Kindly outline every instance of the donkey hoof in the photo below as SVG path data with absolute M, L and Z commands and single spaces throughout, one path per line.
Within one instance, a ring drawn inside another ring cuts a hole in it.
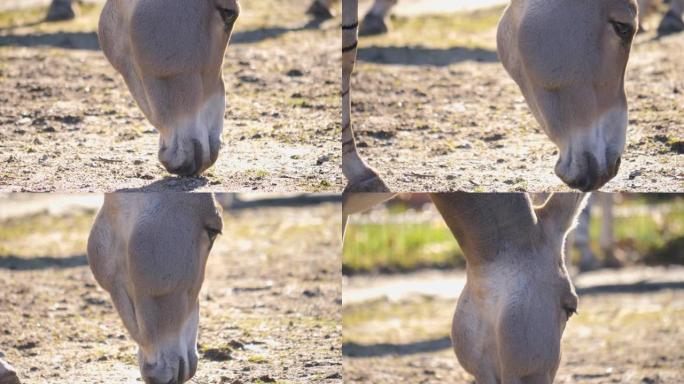
M 0 358 L 0 384 L 21 384 L 14 369 L 7 363 Z
M 373 171 L 369 171 L 369 175 L 365 178 L 358 182 L 352 183 L 351 182 L 344 188 L 344 193 L 349 193 L 372 192 L 376 193 L 383 192 L 390 192 L 390 190 L 383 180 Z
M 680 32 L 684 31 L 684 22 L 680 16 L 671 11 L 668 11 L 662 20 L 657 30 L 658 36 L 663 36 Z
M 594 258 L 590 259 L 592 260 L 584 260 L 580 261 L 579 266 L 579 272 L 584 273 L 582 272 L 587 272 L 592 271 L 597 269 L 601 266 L 598 261 Z
M 314 0 L 311 5 L 305 13 L 312 16 L 318 20 L 325 20 L 333 18 L 333 15 L 329 9 L 316 0 Z
M 51 4 L 48 10 L 45 20 L 48 21 L 61 21 L 74 19 L 76 15 L 75 14 L 71 1 L 65 0 L 54 0 Z
M 375 15 L 369 13 L 364 17 L 363 21 L 360 26 L 359 31 L 359 35 L 364 36 L 378 35 L 386 33 L 389 31 L 389 26 L 383 17 Z

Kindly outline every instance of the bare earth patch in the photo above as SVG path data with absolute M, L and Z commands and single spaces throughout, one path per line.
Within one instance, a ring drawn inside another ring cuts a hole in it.
M 256 208 L 225 212 L 224 235 L 217 240 L 208 262 L 206 278 L 200 297 L 199 368 L 193 383 L 292 383 L 296 382 L 341 383 L 341 297 L 340 274 L 339 204 L 324 204 L 305 208 Z M 105 292 L 97 286 L 87 265 L 84 250 L 94 211 L 86 210 L 58 216 L 36 215 L 0 223 L 0 325 L 0 350 L 17 370 L 23 383 L 67 382 L 90 383 L 118 383 L 139 382 L 135 343 L 130 339 Z
M 320 24 L 312 21 L 305 14 L 307 3 L 291 0 L 248 1 L 243 8 L 225 57 L 224 76 L 227 92 L 227 109 L 224 122 L 223 145 L 216 164 L 201 178 L 176 178 L 167 173 L 157 159 L 158 134 L 146 120 L 128 92 L 122 79 L 108 63 L 99 48 L 95 32 L 100 5 L 84 5 L 82 15 L 74 21 L 52 24 L 31 24 L 42 16 L 42 9 L 31 11 L 23 18 L 14 11 L 0 13 L 0 184 L 3 191 L 109 191 L 132 188 L 149 190 L 286 191 L 340 191 L 343 184 L 340 168 L 339 133 L 339 19 Z
M 355 131 L 361 153 L 395 191 L 548 191 L 569 190 L 553 173 L 557 155 L 556 149 L 533 118 L 518 88 L 498 60 L 496 51 L 495 28 L 501 8 L 466 14 L 453 14 L 434 17 L 396 18 L 394 30 L 384 37 L 361 38 L 358 63 L 353 81 L 353 107 Z M 626 83 L 630 115 L 626 148 L 619 175 L 602 189 L 609 191 L 678 191 L 684 189 L 684 75 L 681 64 L 684 60 L 684 33 L 656 40 L 652 31 L 637 37 L 627 70 Z

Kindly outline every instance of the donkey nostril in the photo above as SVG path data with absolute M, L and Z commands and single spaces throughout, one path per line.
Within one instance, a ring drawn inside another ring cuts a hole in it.
M 617 156 L 617 157 L 613 166 L 611 174 L 611 177 L 615 177 L 617 174 L 619 170 L 621 163 L 621 156 Z
M 581 191 L 585 192 L 589 192 L 597 187 L 597 183 L 599 179 L 599 167 L 598 162 L 596 158 L 591 152 L 586 151 L 583 153 L 586 164 L 585 174 L 583 182 L 578 187 Z
M 195 375 L 197 370 L 198 360 L 197 356 L 195 352 L 191 352 L 188 357 L 189 371 L 188 379 L 191 379 Z
M 195 163 L 191 162 L 187 162 L 185 163 L 179 167 L 170 169 L 168 167 L 167 169 L 170 173 L 182 176 L 194 176 L 197 172 L 197 167 Z
M 204 169 L 203 164 L 203 149 L 201 144 L 198 139 L 193 139 L 192 142 L 193 142 L 194 162 L 195 167 L 193 175 L 201 173 Z
M 178 378 L 178 382 L 179 384 L 184 382 L 185 378 L 185 371 L 184 362 L 182 358 L 179 358 Z

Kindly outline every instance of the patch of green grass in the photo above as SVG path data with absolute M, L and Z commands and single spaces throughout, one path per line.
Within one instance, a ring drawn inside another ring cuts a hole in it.
M 448 336 L 453 313 L 456 303 L 452 301 L 427 297 L 418 297 L 398 302 L 391 302 L 383 299 L 371 301 L 344 307 L 342 321 L 344 331 L 343 336 L 343 343 L 353 342 L 362 343 L 391 342 L 428 339 Z
M 347 274 L 370 272 L 397 272 L 408 271 L 427 267 L 434 268 L 444 268 L 460 266 L 464 265 L 464 258 L 461 250 L 453 236 L 445 224 L 439 221 L 427 223 L 391 223 L 387 224 L 371 223 L 355 225 L 350 225 L 347 230 L 343 254 L 343 272 Z
M 248 177 L 261 178 L 263 178 L 269 175 L 269 172 L 265 170 L 259 169 L 249 169 L 245 171 L 245 175 Z
M 17 218 L 13 218 L 0 222 L 0 257 L 9 256 L 64 255 L 85 253 L 87 238 L 95 216 L 95 211 L 78 211 L 74 213 L 56 216 L 40 213 Z
M 655 196 L 633 196 L 624 202 L 622 206 L 634 208 L 636 213 L 625 217 L 614 218 L 614 234 L 617 250 L 642 256 L 647 263 L 673 263 L 684 264 L 684 251 L 676 244 L 682 244 L 684 237 L 684 196 L 666 200 L 659 199 Z M 597 255 L 601 254 L 599 238 L 601 232 L 602 218 L 596 215 L 590 224 L 590 230 L 591 248 Z M 661 211 L 662 204 L 668 204 L 667 210 Z
M 72 20 L 46 23 L 42 22 L 47 14 L 47 7 L 35 7 L 24 9 L 15 9 L 0 12 L 0 28 L 9 28 L 29 26 L 39 32 L 51 32 L 62 31 L 66 32 L 83 31 L 96 31 L 97 25 L 102 8 L 102 4 L 93 4 L 87 3 L 79 5 L 77 17 Z
M 343 273 L 348 274 L 375 272 L 403 272 L 427 268 L 446 268 L 464 266 L 464 258 L 462 252 L 453 236 L 441 219 L 430 222 L 404 222 L 389 218 L 386 222 L 356 223 L 352 220 L 347 229 L 343 255 Z M 616 248 L 624 253 L 639 256 L 638 262 L 652 264 L 673 263 L 684 264 L 684 254 L 681 250 L 684 243 L 684 196 L 628 195 L 623 202 L 615 206 L 615 210 L 623 209 L 634 210 L 628 217 L 616 217 L 614 223 L 614 232 Z M 600 215 L 594 215 L 590 225 L 591 246 L 597 255 L 601 254 L 599 239 L 602 224 Z M 400 205 L 390 206 L 389 217 L 404 212 Z M 580 256 L 573 254 L 573 259 Z
M 94 220 L 95 211 L 80 211 L 76 214 L 71 214 L 56 216 L 49 215 L 44 212 L 34 214 L 17 218 L 13 218 L 0 222 L 0 241 L 4 242 L 17 239 L 21 237 L 52 232 L 73 231 L 83 231 L 88 232 Z
M 416 17 L 392 17 L 393 28 L 390 33 L 382 36 L 361 38 L 360 46 L 383 45 L 420 45 L 438 48 L 443 48 L 457 46 L 463 46 L 471 48 L 482 47 L 486 44 L 490 48 L 494 47 L 493 42 L 474 38 L 496 28 L 504 7 L 501 6 L 469 12 L 461 12 L 442 15 L 424 15 Z
M 8 10 L 0 12 L 0 28 L 6 28 L 24 24 L 28 22 L 37 21 L 43 19 L 47 12 L 47 8 L 43 7 L 35 7 L 37 8 L 32 8 L 16 10 Z
M 116 354 L 116 360 L 128 365 L 136 367 L 138 366 L 138 361 L 136 356 L 134 353 L 130 353 L 128 351 L 124 352 L 120 352 Z
M 256 363 L 259 364 L 268 362 L 268 360 L 265 356 L 261 355 L 252 355 L 248 357 L 248 362 L 252 363 Z

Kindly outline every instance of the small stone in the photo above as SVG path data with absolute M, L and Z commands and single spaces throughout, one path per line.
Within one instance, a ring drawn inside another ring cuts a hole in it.
M 316 165 L 321 165 L 326 162 L 330 160 L 330 156 L 328 155 L 323 155 L 319 157 L 316 162 Z
M 268 375 L 263 375 L 258 378 L 258 379 L 263 382 L 270 383 L 275 382 L 276 380 Z
M 303 72 L 301 70 L 297 69 L 290 69 L 286 74 L 287 76 L 292 77 L 299 77 L 303 76 Z

